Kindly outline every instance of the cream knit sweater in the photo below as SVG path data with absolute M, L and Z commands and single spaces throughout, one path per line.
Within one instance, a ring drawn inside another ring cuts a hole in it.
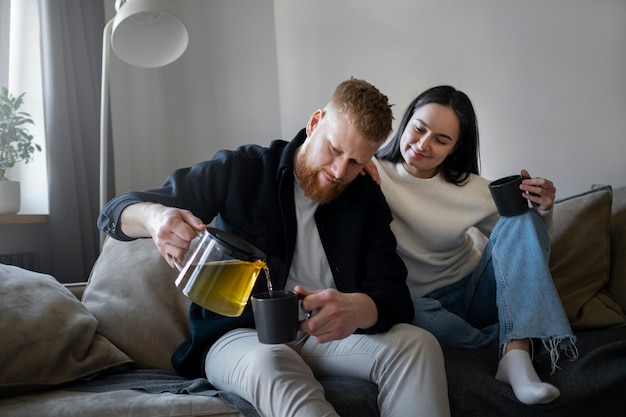
M 374 159 L 381 178 L 381 186 L 392 212 L 394 218 L 391 227 L 397 239 L 399 254 L 406 264 L 408 271 L 407 283 L 412 294 L 422 296 L 434 290 L 456 282 L 473 272 L 480 260 L 481 254 L 475 244 L 469 229 L 474 227 L 481 231 L 485 236 L 489 236 L 499 217 L 488 187 L 489 180 L 473 174 L 465 185 L 459 186 L 446 182 L 441 174 L 429 179 L 420 179 L 409 174 L 402 165 Z

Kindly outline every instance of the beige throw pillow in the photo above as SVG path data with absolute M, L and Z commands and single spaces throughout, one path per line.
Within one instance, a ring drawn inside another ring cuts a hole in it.
M 550 265 L 555 284 L 570 322 L 575 330 L 581 330 L 605 327 L 624 323 L 625 319 L 620 307 L 606 290 L 610 268 L 610 246 L 611 188 L 606 186 L 561 200 L 555 203 Z
M 52 276 L 37 273 L 12 266 L 0 264 L 0 395 L 13 395 L 64 383 L 124 364 L 131 363 L 131 359 L 114 346 L 111 342 L 101 335 L 96 334 L 97 320 L 80 302 L 76 297 Z
M 172 369 L 171 356 L 174 351 L 189 335 L 187 316 L 190 301 L 179 292 L 174 283 L 178 271 L 169 267 L 158 251 L 152 239 L 138 239 L 127 243 L 108 238 L 105 243 L 102 251 L 93 268 L 83 296 L 83 303 L 99 321 L 98 332 L 106 337 L 127 354 L 141 367 L 165 369 Z

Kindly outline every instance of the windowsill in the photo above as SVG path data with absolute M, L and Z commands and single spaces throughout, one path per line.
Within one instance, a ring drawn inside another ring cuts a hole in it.
M 48 215 L 40 214 L 2 214 L 0 217 L 0 224 L 40 224 L 47 223 L 48 219 Z

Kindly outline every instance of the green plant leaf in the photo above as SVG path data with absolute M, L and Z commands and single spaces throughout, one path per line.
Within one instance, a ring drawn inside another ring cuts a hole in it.
M 15 97 L 11 95 L 6 87 L 2 87 L 0 94 L 0 180 L 6 180 L 5 174 L 7 169 L 14 167 L 16 163 L 21 162 L 27 163 L 33 158 L 33 154 L 37 151 L 41 152 L 41 146 L 37 144 L 32 143 L 33 137 L 28 130 L 27 125 L 35 125 L 30 114 L 18 110 L 23 103 L 23 98 L 26 93 L 23 93 Z

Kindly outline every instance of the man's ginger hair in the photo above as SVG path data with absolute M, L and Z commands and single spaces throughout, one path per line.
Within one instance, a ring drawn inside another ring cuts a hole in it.
M 337 86 L 327 106 L 337 112 L 346 114 L 352 126 L 362 135 L 374 143 L 382 144 L 392 132 L 392 128 L 393 114 L 387 96 L 383 94 L 375 87 L 369 83 L 363 80 L 353 78 L 344 81 Z

